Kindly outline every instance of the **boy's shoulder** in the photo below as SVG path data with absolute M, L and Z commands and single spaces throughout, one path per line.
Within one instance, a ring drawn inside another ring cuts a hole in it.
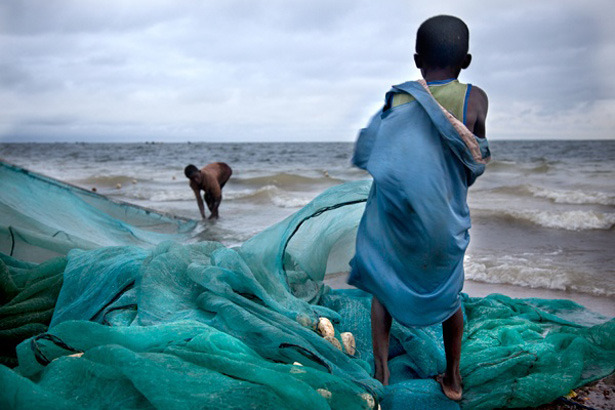
M 469 102 L 472 102 L 482 104 L 488 104 L 488 99 L 487 95 L 485 91 L 479 87 L 473 84 L 472 83 L 472 87 L 470 91 L 470 95 L 468 96 Z
M 486 136 L 485 128 L 485 124 L 488 108 L 488 98 L 486 92 L 479 87 L 473 85 L 470 91 L 468 98 L 467 107 L 466 124 L 471 131 L 477 136 L 483 138 Z

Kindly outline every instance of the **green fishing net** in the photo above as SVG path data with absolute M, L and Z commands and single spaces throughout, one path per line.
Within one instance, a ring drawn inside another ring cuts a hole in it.
M 23 262 L 4 254 L 0 259 L 1 290 L 0 339 L 4 366 L 0 366 L 0 408 L 139 408 L 368 409 L 372 408 L 395 409 L 527 407 L 549 402 L 575 388 L 615 371 L 615 323 L 572 302 L 563 300 L 513 299 L 500 295 L 477 298 L 462 297 L 465 323 L 461 371 L 464 381 L 464 400 L 459 404 L 445 398 L 433 376 L 443 372 L 445 361 L 440 326 L 409 328 L 393 323 L 390 353 L 391 385 L 385 388 L 371 377 L 373 362 L 371 351 L 370 295 L 356 289 L 334 290 L 324 284 L 327 276 L 344 271 L 352 254 L 356 229 L 371 183 L 364 181 L 341 185 L 326 191 L 300 211 L 232 250 L 216 242 L 187 243 L 166 240 L 148 245 L 128 243 L 75 250 L 40 264 Z M 330 318 L 335 328 L 334 341 L 341 342 L 344 331 L 353 333 L 357 346 L 353 355 L 315 330 L 320 317 Z

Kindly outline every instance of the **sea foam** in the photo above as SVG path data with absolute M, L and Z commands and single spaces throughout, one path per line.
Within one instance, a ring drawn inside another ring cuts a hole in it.
M 518 220 L 530 222 L 537 225 L 548 228 L 564 229 L 572 231 L 599 229 L 600 230 L 608 230 L 615 226 L 615 214 L 611 213 L 606 213 L 592 210 L 586 211 L 582 210 L 560 211 L 524 210 L 504 210 L 503 213 L 510 217 Z
M 591 274 L 581 271 L 573 271 L 554 262 L 558 257 L 557 253 L 553 253 L 539 256 L 535 254 L 516 255 L 486 256 L 478 257 L 467 254 L 464 259 L 464 266 L 465 278 L 473 281 L 494 284 L 508 284 L 523 287 L 567 291 L 574 291 L 601 296 L 615 296 L 615 291 L 612 287 L 604 286 L 595 286 L 585 280 Z
M 615 205 L 615 196 L 602 192 L 589 192 L 578 190 L 556 190 L 530 185 L 526 187 L 530 193 L 535 197 L 546 198 L 551 200 L 556 203 L 571 204 L 587 204 L 610 205 Z
M 569 279 L 566 273 L 549 263 L 548 258 L 543 259 L 539 265 L 534 258 L 527 258 L 516 256 L 505 255 L 498 257 L 492 257 L 476 258 L 466 255 L 464 262 L 465 274 L 466 278 L 481 282 L 498 284 L 501 283 L 533 288 L 543 288 L 559 290 L 566 290 L 571 284 Z

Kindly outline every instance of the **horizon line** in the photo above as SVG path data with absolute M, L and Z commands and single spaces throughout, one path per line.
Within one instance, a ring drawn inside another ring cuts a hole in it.
M 343 140 L 327 141 L 321 140 L 281 141 L 273 141 L 269 140 L 259 141 L 196 141 L 192 140 L 184 141 L 156 140 L 115 141 L 68 141 L 64 140 L 50 141 L 37 141 L 33 140 L 27 141 L 4 141 L 0 140 L 0 144 L 155 144 L 247 144 L 278 144 L 283 143 L 290 144 L 297 143 L 301 144 L 310 143 L 317 143 L 321 144 L 334 143 L 355 143 L 355 140 L 349 141 Z M 615 138 L 523 138 L 504 138 L 488 139 L 488 142 L 513 142 L 560 141 L 615 141 Z

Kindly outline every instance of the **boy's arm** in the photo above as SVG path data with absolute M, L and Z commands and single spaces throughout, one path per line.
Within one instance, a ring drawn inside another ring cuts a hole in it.
M 468 99 L 468 103 L 466 115 L 466 125 L 469 130 L 473 132 L 473 134 L 480 138 L 486 138 L 486 119 L 488 108 L 488 99 L 486 93 L 478 87 L 472 86 Z

